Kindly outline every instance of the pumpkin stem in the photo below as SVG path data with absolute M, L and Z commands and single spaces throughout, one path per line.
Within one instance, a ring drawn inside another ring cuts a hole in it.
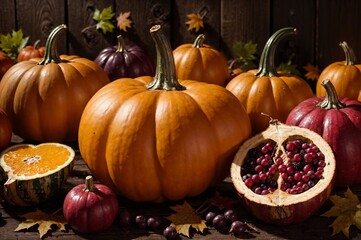
M 37 64 L 40 65 L 45 65 L 49 63 L 58 63 L 62 62 L 57 51 L 56 44 L 56 43 L 59 33 L 67 28 L 65 24 L 61 24 L 52 30 L 47 39 L 45 46 L 45 53 L 44 57 L 42 61 Z
M 117 36 L 118 43 L 116 52 L 121 52 L 121 53 L 125 51 L 125 42 L 122 36 L 120 35 Z
M 339 44 L 342 48 L 345 54 L 345 65 L 353 65 L 357 62 L 355 54 L 352 48 L 348 45 L 346 41 L 344 41 Z
M 150 33 L 155 43 L 157 55 L 157 60 L 156 71 L 154 79 L 152 82 L 146 85 L 147 89 L 152 90 L 160 89 L 161 90 L 183 90 L 186 88 L 180 84 L 177 79 L 176 72 L 175 64 L 172 50 L 169 42 L 167 39 L 165 34 L 160 25 L 156 25 L 150 28 Z
M 346 107 L 346 105 L 340 101 L 339 100 L 335 89 L 333 84 L 332 83 L 329 79 L 326 79 L 322 81 L 321 85 L 325 88 L 326 92 L 326 95 L 324 100 L 317 105 L 327 110 L 332 109 L 340 109 L 344 107 Z
M 35 41 L 33 47 L 34 45 L 34 49 L 38 49 L 40 46 L 40 40 L 39 39 Z
M 92 176 L 87 176 L 85 179 L 85 188 L 84 186 L 83 191 L 93 191 L 95 190 L 94 181 Z
M 203 46 L 203 44 L 205 40 L 205 35 L 203 34 L 199 34 L 195 40 L 193 44 L 193 47 L 198 48 L 202 48 Z
M 287 27 L 278 30 L 269 38 L 262 52 L 259 65 L 258 71 L 255 75 L 259 77 L 264 76 L 272 77 L 273 76 L 279 76 L 276 69 L 275 64 L 275 53 L 277 46 L 281 39 L 288 35 L 297 33 L 297 28 Z

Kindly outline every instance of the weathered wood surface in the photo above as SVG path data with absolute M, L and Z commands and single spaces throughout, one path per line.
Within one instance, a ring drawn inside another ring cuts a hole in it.
M 254 217 L 244 208 L 238 203 L 234 205 L 237 212 L 241 219 L 253 225 L 259 232 L 249 232 L 237 237 L 231 235 L 226 231 L 220 232 L 212 228 L 207 229 L 203 234 L 191 232 L 191 239 L 217 240 L 236 239 L 263 239 L 280 240 L 284 239 L 303 240 L 320 240 L 325 239 L 336 240 L 347 239 L 342 233 L 332 236 L 332 230 L 329 226 L 334 219 L 319 216 L 333 206 L 329 200 L 319 211 L 316 215 L 301 223 L 287 226 L 276 226 L 264 223 Z M 133 224 L 126 228 L 120 227 L 116 219 L 111 228 L 98 234 L 82 234 L 72 230 L 68 225 L 67 231 L 63 232 L 58 229 L 46 235 L 44 239 L 102 239 L 106 240 L 117 239 L 127 240 L 128 239 L 165 239 L 162 235 L 161 230 L 153 231 L 139 229 Z M 0 202 L 0 212 L 3 216 L 0 219 L 0 239 L 17 239 L 21 240 L 38 239 L 39 236 L 35 226 L 27 231 L 23 231 L 15 232 L 14 230 L 23 219 L 18 216 L 35 210 L 35 208 L 20 208 L 12 206 L 4 202 Z M 91 173 L 82 159 L 76 146 L 72 145 L 76 152 L 75 166 L 67 182 L 63 187 L 60 193 L 53 199 L 45 204 L 38 206 L 41 210 L 51 213 L 58 211 L 62 208 L 63 201 L 67 192 L 73 187 L 84 182 L 85 177 Z M 123 198 L 119 196 L 119 201 L 120 207 L 126 207 L 134 218 L 138 214 L 149 216 L 155 215 L 162 217 L 166 217 L 173 213 L 169 207 L 183 202 L 151 203 L 136 203 Z M 197 197 L 185 199 L 195 208 L 199 207 L 217 191 L 223 196 L 232 198 L 238 200 L 232 184 L 230 180 L 226 179 L 225 181 Z M 361 239 L 361 231 L 352 226 L 350 229 L 350 239 Z M 361 187 L 356 187 L 351 190 L 361 197 Z M 340 193 L 345 191 L 345 189 L 335 189 L 332 194 Z M 164 218 L 164 223 L 163 228 L 170 224 Z M 178 239 L 190 239 L 181 234 Z
M 271 34 L 280 28 L 289 26 L 297 28 L 299 33 L 296 37 L 283 41 L 281 50 L 277 53 L 279 61 L 286 61 L 288 56 L 292 55 L 292 61 L 301 68 L 308 63 L 319 65 L 320 69 L 335 61 L 344 59 L 343 53 L 338 45 L 340 41 L 347 41 L 354 50 L 357 58 L 361 61 L 361 33 L 358 28 L 361 20 L 361 1 L 357 0 L 251 0 L 209 0 L 193 1 L 171 0 L 104 0 L 61 1 L 55 0 L 2 0 L 0 11 L 0 33 L 6 34 L 15 29 L 22 29 L 25 36 L 30 36 L 29 44 L 33 44 L 39 38 L 43 44 L 52 28 L 63 23 L 68 24 L 69 30 L 59 41 L 59 53 L 75 54 L 93 60 L 103 48 L 116 44 L 116 36 L 121 32 L 118 28 L 112 33 L 103 34 L 101 30 L 90 29 L 82 33 L 83 29 L 95 24 L 92 15 L 96 7 L 100 10 L 111 5 L 116 16 L 120 13 L 130 11 L 133 22 L 133 28 L 124 34 L 127 40 L 134 42 L 144 47 L 149 53 L 155 57 L 155 47 L 149 33 L 149 28 L 155 24 L 162 24 L 167 31 L 173 48 L 185 43 L 193 42 L 196 34 L 187 30 L 186 22 L 188 13 L 207 12 L 204 19 L 205 27 L 202 31 L 207 35 L 206 43 L 222 51 L 228 59 L 235 57 L 232 49 L 234 42 L 239 41 L 247 42 L 251 41 L 258 44 L 258 56 L 264 45 Z M 112 21 L 116 25 L 116 17 Z

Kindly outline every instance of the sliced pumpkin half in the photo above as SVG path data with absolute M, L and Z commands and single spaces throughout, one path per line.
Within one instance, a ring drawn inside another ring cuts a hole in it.
M 25 144 L 20 144 L 12 146 L 2 151 L 0 157 L 0 186 L 1 192 L 5 200 L 15 205 L 27 206 L 36 204 L 47 200 L 55 194 L 66 180 L 73 166 L 75 155 L 75 151 L 69 146 L 58 143 L 45 143 L 37 145 Z

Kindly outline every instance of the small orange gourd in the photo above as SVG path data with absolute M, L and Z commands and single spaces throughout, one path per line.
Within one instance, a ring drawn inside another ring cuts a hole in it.
M 40 40 L 37 40 L 32 47 L 31 45 L 30 45 L 23 48 L 19 53 L 17 59 L 18 62 L 24 61 L 28 60 L 32 58 L 40 58 L 44 57 L 45 49 L 45 47 L 44 46 L 40 46 Z
M 238 99 L 223 87 L 202 82 L 177 79 L 171 47 L 161 27 L 157 25 L 151 28 L 151 34 L 156 45 L 157 53 L 157 63 L 155 77 L 143 76 L 136 78 L 123 78 L 110 83 L 98 91 L 91 99 L 84 110 L 80 123 L 79 132 L 79 148 L 82 156 L 94 176 L 103 183 L 111 187 L 121 194 L 134 201 L 154 201 L 179 200 L 189 196 L 195 196 L 203 192 L 211 185 L 229 174 L 229 167 L 235 153 L 242 142 L 250 136 L 251 128 L 248 116 Z
M 240 74 L 235 77 L 225 87 L 235 95 L 246 109 L 251 121 L 253 134 L 259 133 L 264 130 L 269 126 L 269 117 L 262 116 L 262 114 L 268 115 L 272 118 L 284 122 L 292 109 L 300 102 L 314 95 L 311 88 L 306 81 L 296 75 L 276 71 L 274 58 L 277 44 L 285 36 L 296 33 L 296 29 L 288 27 L 276 31 L 268 40 L 263 50 L 260 60 L 259 68 Z
M 209 45 L 204 44 L 205 36 L 204 34 L 200 34 L 195 40 L 193 44 L 183 44 L 177 47 L 173 52 L 177 75 L 178 79 L 186 79 L 200 81 L 219 85 L 224 87 L 226 82 L 230 77 L 227 61 L 224 55 L 220 52 L 214 48 Z
M 54 29 L 50 34 L 46 43 L 46 50 L 44 58 L 35 58 L 17 63 L 8 70 L 3 77 L 0 83 L 0 106 L 9 117 L 13 125 L 13 131 L 19 136 L 29 141 L 46 142 L 65 142 L 77 140 L 79 123 L 81 115 L 85 106 L 94 93 L 110 81 L 104 70 L 92 61 L 78 56 L 58 55 L 55 43 L 60 32 L 67 27 L 63 24 Z
M 340 44 L 345 54 L 345 60 L 332 63 L 325 68 L 321 73 L 318 79 L 316 87 L 316 96 L 321 97 L 326 95 L 326 90 L 322 85 L 322 81 L 326 79 L 330 80 L 334 87 L 338 96 L 343 98 L 347 97 L 351 99 L 356 99 L 361 100 L 360 89 L 361 91 L 361 65 L 356 64 L 356 57 L 353 50 L 345 41 L 340 43 Z

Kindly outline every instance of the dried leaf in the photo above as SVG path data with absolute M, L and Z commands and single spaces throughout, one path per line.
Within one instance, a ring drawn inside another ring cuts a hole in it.
M 65 224 L 67 224 L 65 219 L 63 215 L 59 215 L 49 214 L 42 211 L 38 209 L 34 212 L 30 212 L 20 216 L 21 217 L 26 219 L 25 221 L 21 222 L 18 226 L 14 231 L 18 231 L 31 228 L 32 227 L 36 225 L 40 225 L 38 227 L 38 231 L 40 235 L 40 239 L 41 238 L 50 230 L 52 230 L 51 226 L 56 225 L 60 230 L 65 231 Z
M 189 231 L 191 227 L 195 229 L 195 230 L 203 233 L 204 229 L 208 228 L 206 227 L 206 221 L 202 219 L 192 207 L 190 204 L 185 201 L 182 205 L 177 205 L 173 207 L 169 207 L 177 213 L 175 213 L 165 218 L 172 222 L 171 225 L 172 226 L 176 229 L 179 234 L 182 234 L 188 237 L 189 237 Z
M 208 200 L 208 203 L 217 207 L 220 209 L 232 209 L 234 204 L 238 202 L 238 201 L 232 198 L 228 197 L 224 197 L 218 192 L 216 192 L 214 196 Z
M 337 217 L 330 226 L 334 229 L 333 230 L 332 236 L 342 231 L 347 238 L 349 238 L 349 226 L 354 225 L 360 229 L 361 229 L 361 204 L 359 200 L 357 195 L 353 194 L 349 187 L 344 194 L 345 197 L 341 197 L 337 195 L 333 195 L 329 198 L 334 205 L 332 208 L 321 216 L 328 217 Z
M 188 14 L 187 16 L 189 20 L 185 23 L 188 25 L 188 30 L 191 31 L 194 29 L 196 33 L 201 29 L 199 28 L 204 28 L 204 25 L 202 17 L 197 13 L 190 13 L 192 14 Z
M 131 14 L 130 10 L 129 12 L 122 13 L 121 12 L 117 18 L 117 25 L 119 28 L 119 29 L 124 31 L 127 32 L 127 28 L 131 28 L 132 21 L 129 18 Z
M 106 8 L 104 8 L 100 13 L 100 10 L 96 8 L 93 15 L 93 18 L 96 22 L 97 20 L 96 29 L 101 29 L 105 35 L 108 32 L 112 32 L 115 27 L 111 21 L 110 21 L 114 16 L 116 14 L 114 14 L 111 6 L 110 6 Z
M 308 72 L 305 75 L 306 79 L 309 79 L 314 81 L 318 80 L 320 73 L 319 68 L 318 70 L 318 66 L 315 66 L 308 63 L 307 66 L 302 67 Z

